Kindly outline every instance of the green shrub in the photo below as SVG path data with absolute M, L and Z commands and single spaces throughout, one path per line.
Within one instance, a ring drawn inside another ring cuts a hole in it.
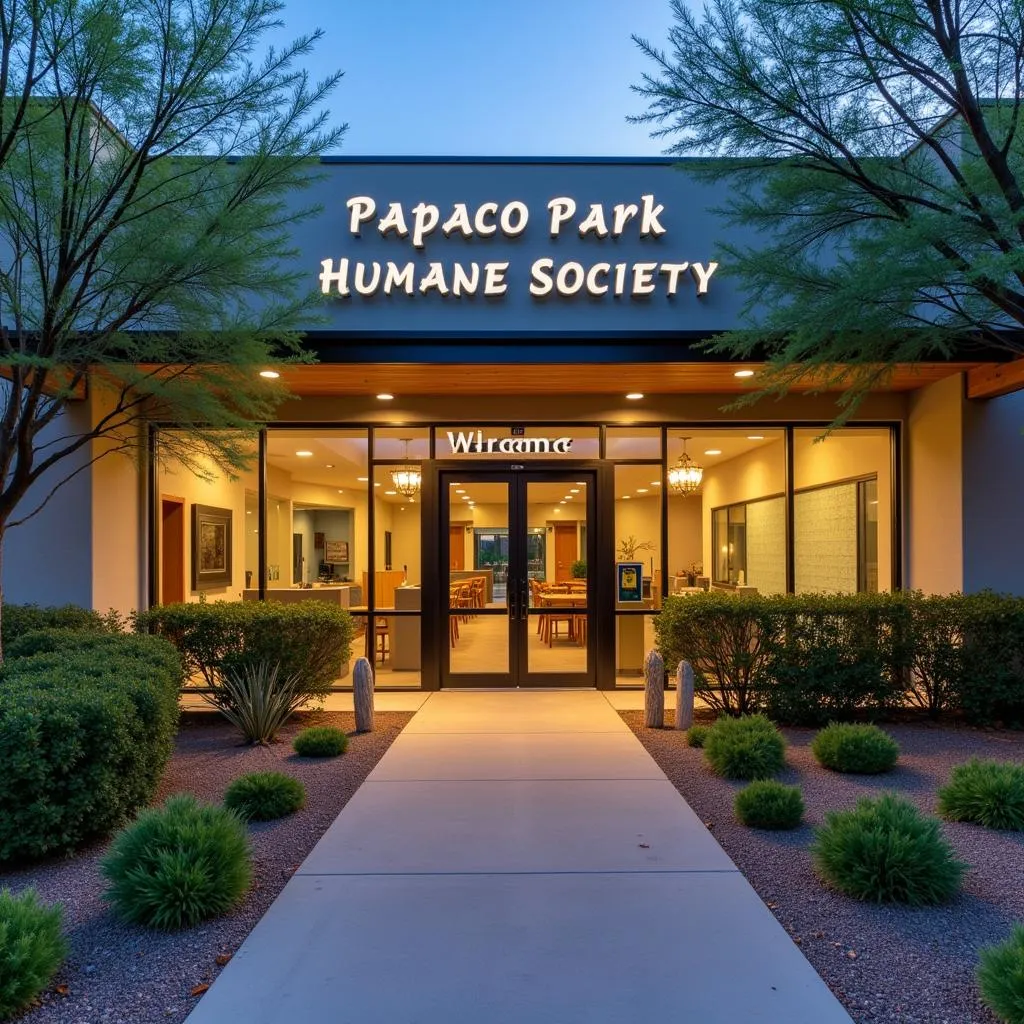
M 804 804 L 799 787 L 786 785 L 773 780 L 761 780 L 752 782 L 737 793 L 734 803 L 734 811 L 739 821 L 749 827 L 774 830 L 795 828 L 800 825 L 804 811 Z
M 689 747 L 694 748 L 701 748 L 703 747 L 711 727 L 710 726 L 697 724 L 690 727 L 686 732 L 686 742 Z
M 895 766 L 900 752 L 897 742 L 881 729 L 874 725 L 833 723 L 817 733 L 811 745 L 811 750 L 819 764 L 828 769 L 843 773 L 876 774 L 889 771 Z
M 260 663 L 231 665 L 219 676 L 210 693 L 201 695 L 239 729 L 248 743 L 268 744 L 276 738 L 278 732 L 295 710 L 308 700 L 308 694 L 297 676 L 283 677 L 277 664 Z
M 107 897 L 125 921 L 161 929 L 174 929 L 194 925 L 200 921 L 227 912 L 239 902 L 249 888 L 252 873 L 249 846 L 243 820 L 231 810 L 197 802 L 192 795 L 180 794 L 170 797 L 162 807 L 143 810 L 135 821 L 116 836 L 102 863 L 102 870 L 109 883 Z
M 0 862 L 20 861 L 70 851 L 109 832 L 151 800 L 171 754 L 179 716 L 178 697 L 182 679 L 180 657 L 171 645 L 156 637 L 57 631 L 53 649 L 24 657 L 8 657 L 0 672 L 0 839 Z
M 282 679 L 297 678 L 307 699 L 325 696 L 350 659 L 354 623 L 346 610 L 314 600 L 290 604 L 270 600 L 173 604 L 154 608 L 137 616 L 136 629 L 162 635 L 173 642 L 184 658 L 187 676 L 201 675 L 207 686 L 214 687 L 227 670 L 258 664 L 277 665 Z
M 318 726 L 307 728 L 298 733 L 293 742 L 293 748 L 298 755 L 309 757 L 332 757 L 340 755 L 346 751 L 348 743 L 348 738 L 345 732 L 339 728 L 332 726 Z
M 10 645 L 27 633 L 55 629 L 64 630 L 109 632 L 118 630 L 118 617 L 113 613 L 104 616 L 93 610 L 71 605 L 56 607 L 42 607 L 35 605 L 5 604 L 2 610 L 2 636 L 5 654 L 9 653 Z
M 981 949 L 976 975 L 983 1003 L 991 1009 L 995 1015 L 1008 1024 L 1024 1024 L 1024 925 L 1017 924 L 1009 938 L 1002 943 Z
M 740 779 L 764 779 L 776 774 L 784 768 L 785 741 L 773 724 L 761 714 L 737 718 L 721 717 L 711 727 L 704 741 L 705 758 L 716 773 L 727 778 Z
M 963 606 L 963 634 L 962 669 L 957 678 L 957 702 L 968 720 L 977 724 L 1001 723 L 1014 728 L 1024 727 L 1024 598 L 984 593 L 960 596 Z
M 938 805 L 940 814 L 951 820 L 977 823 L 992 829 L 1024 831 L 1024 765 L 972 759 L 969 763 L 958 765 L 952 770 L 948 784 L 940 789 Z
M 924 815 L 910 802 L 891 793 L 876 799 L 862 798 L 853 810 L 829 812 L 823 827 L 818 830 L 811 850 L 816 870 L 825 881 L 841 892 L 857 899 L 881 903 L 898 902 L 913 905 L 932 904 L 950 900 L 957 892 L 966 866 L 955 859 L 952 849 L 942 835 L 938 820 Z
M 5 1020 L 30 1004 L 46 987 L 67 956 L 67 945 L 62 934 L 62 911 L 60 906 L 46 906 L 40 903 L 34 890 L 26 890 L 16 896 L 6 888 L 0 890 L 0 1018 Z
M 225 792 L 224 805 L 247 820 L 264 821 L 280 818 L 293 813 L 305 805 L 305 788 L 298 779 L 280 772 L 269 771 L 250 773 L 239 777 L 232 781 Z
M 964 662 L 963 641 L 964 614 L 969 602 L 963 595 L 926 595 L 917 591 L 903 595 L 910 619 L 911 638 L 907 693 L 910 703 L 925 710 L 933 719 L 943 712 L 960 707 L 958 695 L 963 687 Z
M 577 579 L 587 579 L 587 561 L 584 559 L 577 559 L 571 564 L 570 571 L 572 578 Z

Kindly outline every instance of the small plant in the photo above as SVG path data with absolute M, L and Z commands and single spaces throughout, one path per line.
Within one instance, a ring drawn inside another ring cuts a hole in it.
M 248 821 L 266 821 L 280 818 L 293 813 L 305 805 L 305 788 L 299 780 L 280 772 L 251 772 L 233 780 L 225 792 L 224 805 Z
M 1024 765 L 972 759 L 969 763 L 956 766 L 951 773 L 949 783 L 939 790 L 939 812 L 950 820 L 972 822 L 994 829 L 1024 831 Z
M 695 748 L 702 748 L 710 731 L 710 726 L 697 724 L 690 727 L 686 733 L 686 741 L 688 747 Z
M 941 833 L 938 820 L 922 814 L 914 804 L 892 793 L 876 799 L 863 798 L 852 810 L 829 812 L 823 827 L 818 830 L 811 850 L 816 870 L 822 879 L 841 892 L 857 899 L 879 903 L 934 904 L 949 900 L 957 893 L 966 865 L 954 858 L 952 849 Z
M 46 987 L 67 956 L 67 946 L 61 932 L 62 910 L 59 905 L 47 906 L 40 903 L 34 890 L 28 889 L 15 896 L 6 888 L 0 890 L 0 1018 L 5 1020 L 30 1004 Z
M 571 564 L 570 571 L 572 578 L 577 579 L 587 579 L 587 561 L 584 559 L 578 559 Z
M 254 662 L 241 661 L 226 667 L 217 675 L 209 693 L 202 696 L 241 731 L 247 743 L 270 744 L 276 737 L 278 732 L 298 707 L 310 699 L 299 675 L 282 676 L 278 664 L 264 661 Z
M 634 561 L 638 552 L 643 551 L 650 551 L 655 549 L 654 543 L 650 541 L 640 541 L 633 535 L 629 535 L 628 537 L 620 541 L 617 553 L 620 561 Z
M 710 729 L 703 743 L 705 758 L 716 773 L 727 778 L 748 780 L 772 777 L 784 768 L 785 741 L 774 725 L 762 715 L 752 715 L 739 718 L 720 717 Z
M 811 745 L 811 749 L 817 761 L 825 768 L 841 773 L 875 774 L 890 771 L 896 764 L 899 754 L 899 746 L 891 736 L 875 725 L 832 723 L 817 733 Z
M 774 780 L 761 780 L 752 782 L 737 794 L 734 803 L 734 809 L 737 819 L 748 827 L 773 830 L 792 829 L 799 826 L 803 818 L 804 804 L 799 787 L 786 785 Z
M 298 755 L 308 757 L 332 757 L 340 755 L 346 751 L 348 743 L 348 738 L 345 732 L 339 728 L 332 726 L 317 726 L 304 729 L 296 736 L 293 742 L 293 748 Z
M 109 882 L 107 897 L 124 920 L 160 929 L 177 929 L 225 913 L 238 903 L 250 886 L 252 872 L 250 853 L 244 823 L 234 811 L 198 802 L 192 795 L 180 794 L 168 798 L 163 806 L 142 811 L 134 823 L 118 833 L 102 863 L 102 872 Z
M 976 974 L 982 1000 L 1000 1019 L 1008 1024 L 1024 1024 L 1024 925 L 1017 924 L 1009 938 L 1002 943 L 981 949 Z

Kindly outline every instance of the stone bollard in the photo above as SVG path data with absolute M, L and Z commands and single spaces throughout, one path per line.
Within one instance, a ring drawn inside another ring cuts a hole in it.
M 664 723 L 665 676 L 663 658 L 657 651 L 653 650 L 646 655 L 644 663 L 645 727 L 650 728 L 662 728 Z
M 676 699 L 675 730 L 687 730 L 693 725 L 694 699 L 694 676 L 691 664 L 684 659 L 678 664 Z
M 353 674 L 353 692 L 356 727 L 357 732 L 369 732 L 374 730 L 374 675 L 373 668 L 367 658 L 359 657 L 355 664 Z

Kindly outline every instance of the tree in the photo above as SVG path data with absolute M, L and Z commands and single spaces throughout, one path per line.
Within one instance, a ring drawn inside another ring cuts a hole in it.
M 674 18 L 668 53 L 633 37 L 656 67 L 635 89 L 648 101 L 647 111 L 632 120 L 653 125 L 652 135 L 671 140 L 670 154 L 698 156 L 696 174 L 731 187 L 726 210 L 732 222 L 753 228 L 749 244 L 728 246 L 724 264 L 740 275 L 746 290 L 748 328 L 710 341 L 713 351 L 769 361 L 759 393 L 784 391 L 799 381 L 842 387 L 843 421 L 895 363 L 944 358 L 983 347 L 1018 356 L 1024 352 L 1024 173 L 1021 113 L 1024 58 L 1024 4 L 1013 0 L 716 0 L 698 16 L 680 0 L 670 0 Z
M 0 553 L 7 531 L 37 513 L 59 489 L 99 458 L 136 450 L 146 442 L 145 420 L 154 416 L 183 426 L 160 443 L 161 455 L 202 474 L 210 464 L 231 475 L 246 464 L 254 427 L 269 417 L 284 392 L 256 372 L 270 363 L 305 359 L 297 328 L 310 319 L 316 299 L 292 264 L 288 229 L 314 211 L 284 200 L 310 182 L 315 155 L 338 143 L 346 126 L 332 124 L 323 105 L 341 74 L 313 83 L 299 64 L 322 36 L 319 31 L 274 50 L 264 40 L 280 24 L 281 0 L 0 0 L 0 101 L 0 504 Z M 84 394 L 89 394 L 90 415 L 80 413 Z

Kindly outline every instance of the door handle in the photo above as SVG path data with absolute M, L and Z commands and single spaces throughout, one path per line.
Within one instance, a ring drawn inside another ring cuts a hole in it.
M 528 587 L 524 585 L 520 595 L 520 601 L 521 617 L 524 622 L 528 620 L 529 604 Z
M 507 598 L 508 610 L 510 619 L 514 621 L 517 617 L 516 593 L 513 587 L 509 586 L 507 588 Z

